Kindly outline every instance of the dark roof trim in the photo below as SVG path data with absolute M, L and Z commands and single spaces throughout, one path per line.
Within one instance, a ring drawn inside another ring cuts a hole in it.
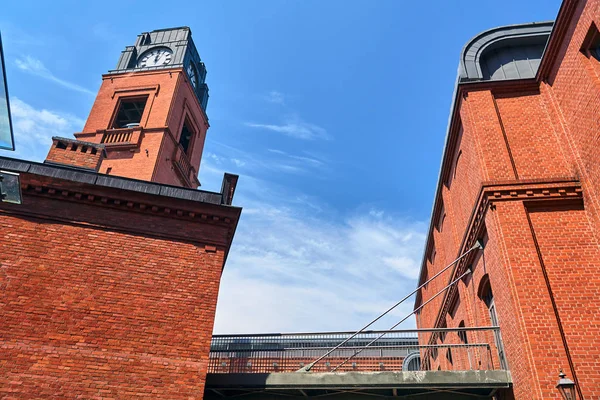
M 483 32 L 477 35 L 466 44 L 461 53 L 459 72 L 459 82 L 465 82 L 483 79 L 483 74 L 480 63 L 480 59 L 485 50 L 493 48 L 497 46 L 506 46 L 508 41 L 515 45 L 524 44 L 533 38 L 548 37 L 552 30 L 554 23 L 552 20 L 547 22 L 533 23 L 497 27 Z
M 225 198 L 223 193 L 212 192 L 185 188 L 145 181 L 121 177 L 102 174 L 71 167 L 33 162 L 4 157 L 0 157 L 0 169 L 61 179 L 69 181 L 120 189 L 136 192 L 186 200 L 217 205 L 231 206 L 223 201 Z

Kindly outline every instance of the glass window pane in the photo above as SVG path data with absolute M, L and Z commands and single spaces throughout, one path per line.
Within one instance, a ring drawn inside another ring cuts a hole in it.
M 10 112 L 4 64 L 4 58 L 1 37 L 0 38 L 0 59 L 1 57 L 0 66 L 0 149 L 14 150 L 14 144 L 11 120 L 10 119 Z

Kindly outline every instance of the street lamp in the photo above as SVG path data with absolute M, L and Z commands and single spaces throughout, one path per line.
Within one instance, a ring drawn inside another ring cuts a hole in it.
M 558 383 L 556 386 L 564 400 L 576 400 L 575 389 L 575 383 L 571 380 L 566 377 L 562 370 L 560 370 Z

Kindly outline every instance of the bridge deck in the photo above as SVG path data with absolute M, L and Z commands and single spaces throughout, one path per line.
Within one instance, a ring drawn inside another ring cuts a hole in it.
M 497 390 L 510 388 L 512 383 L 510 372 L 502 370 L 472 370 L 468 371 L 425 371 L 320 373 L 252 373 L 208 374 L 204 398 L 208 400 L 236 397 L 243 395 L 244 399 L 272 400 L 327 396 L 328 399 L 349 399 L 371 397 L 397 399 L 401 397 L 409 399 L 414 396 L 420 400 L 434 399 L 438 400 L 449 399 L 457 399 L 490 398 Z

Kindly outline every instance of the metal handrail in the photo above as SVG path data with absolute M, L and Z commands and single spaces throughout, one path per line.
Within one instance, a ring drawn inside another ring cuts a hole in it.
M 374 330 L 362 331 L 361 334 L 374 334 L 387 333 L 391 334 L 396 333 L 415 333 L 438 332 L 470 331 L 492 331 L 499 330 L 500 326 L 490 326 L 486 327 L 468 327 L 446 328 L 426 328 L 395 330 Z M 213 335 L 213 338 L 225 338 L 230 337 L 234 338 L 243 337 L 249 338 L 254 337 L 278 337 L 299 336 L 320 335 L 318 336 L 335 335 L 342 335 L 346 334 L 350 335 L 356 332 L 353 331 L 329 331 L 325 332 L 308 332 L 286 333 L 266 333 L 262 334 L 258 333 L 248 334 L 217 334 Z
M 436 348 L 459 347 L 489 347 L 489 343 L 469 343 L 467 344 L 447 344 L 425 345 L 421 345 L 417 344 L 411 345 L 371 346 L 367 349 L 405 349 Z M 308 348 L 304 347 L 286 347 L 285 349 L 247 350 L 231 350 L 211 349 L 211 352 L 218 353 L 247 352 L 266 352 L 289 351 L 312 350 L 317 350 L 328 349 L 331 347 L 312 347 Z M 336 350 L 360 349 L 364 346 L 349 346 L 347 347 L 341 347 Z
M 445 370 L 491 370 L 499 368 L 497 349 L 492 336 L 501 329 L 497 326 L 485 327 L 468 327 L 409 329 L 386 331 L 365 331 L 344 345 L 339 347 L 320 363 L 313 366 L 312 371 L 329 373 L 355 371 L 363 372 L 384 371 L 400 371 L 415 367 L 419 370 L 433 370 L 441 368 Z M 209 360 L 209 372 L 214 373 L 272 373 L 295 372 L 311 363 L 315 355 L 320 354 L 330 348 L 331 344 L 338 342 L 349 336 L 352 332 L 308 332 L 303 333 L 234 335 L 214 335 Z M 442 334 L 446 341 L 442 343 L 426 344 L 419 340 L 436 332 Z M 461 332 L 470 335 L 471 342 L 462 342 Z M 415 353 L 419 360 L 416 365 L 411 364 Z M 387 336 L 373 341 L 384 332 Z M 371 344 L 365 347 L 366 342 Z

